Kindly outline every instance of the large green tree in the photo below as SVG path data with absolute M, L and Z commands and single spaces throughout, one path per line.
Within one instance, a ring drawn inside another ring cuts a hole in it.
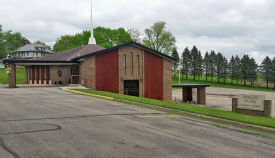
M 10 30 L 6 32 L 5 33 L 5 43 L 7 51 L 7 53 L 12 52 L 10 51 L 15 51 L 19 48 L 27 44 L 30 44 L 30 41 L 21 35 L 22 34 L 18 32 L 12 33 L 12 31 Z
M 206 51 L 203 61 L 203 64 L 205 72 L 206 82 L 208 81 L 208 77 L 210 74 L 210 69 L 211 59 L 209 53 Z
M 235 57 L 235 65 L 234 66 L 235 70 L 233 71 L 235 71 L 234 75 L 234 79 L 237 81 L 237 85 L 240 79 L 241 81 L 242 77 L 242 67 L 241 60 L 237 54 Z
M 233 84 L 233 80 L 235 79 L 236 70 L 235 72 L 236 68 L 235 65 L 236 67 L 236 61 L 234 56 L 232 54 L 232 56 L 228 65 L 228 73 L 230 74 L 229 77 L 231 80 L 231 84 Z
M 271 63 L 272 67 L 271 65 L 272 73 L 272 78 L 271 76 L 273 83 L 274 87 L 273 87 L 275 90 L 275 56 L 272 61 L 272 65 Z
M 272 63 L 271 59 L 267 56 L 266 57 L 262 62 L 260 67 L 261 73 L 264 78 L 265 79 L 267 88 L 268 88 L 269 82 L 272 81 Z
M 195 77 L 199 75 L 199 70 L 198 70 L 199 68 L 198 63 L 199 65 L 198 59 L 199 61 L 199 52 L 197 48 L 195 47 L 197 46 L 193 46 L 193 48 L 191 50 L 191 61 L 190 72 L 192 76 L 193 74 L 193 80 L 195 80 Z
M 217 67 L 216 60 L 216 54 L 214 50 L 210 52 L 210 63 L 209 67 L 210 65 L 209 69 L 210 69 L 211 82 L 213 82 L 213 77 L 215 76 L 216 70 L 216 65 Z
M 257 72 L 258 66 L 253 57 L 251 58 L 250 59 L 248 65 L 248 80 L 250 81 L 251 85 L 252 87 L 253 85 L 253 84 L 257 78 Z
M 2 27 L 2 25 L 0 25 L 0 59 L 4 58 L 6 55 L 5 38 L 4 33 Z
M 2 25 L 0 25 L 0 58 L 4 58 L 6 55 L 7 54 L 11 52 L 11 51 L 15 51 L 20 47 L 30 43 L 31 42 L 20 34 L 22 33 L 17 32 L 13 33 L 11 30 L 4 32 L 2 28 Z
M 223 60 L 223 56 L 219 51 L 216 56 L 216 65 L 217 63 L 216 70 L 218 79 L 218 83 L 220 83 L 220 79 L 222 76 L 222 66 L 224 61 Z
M 174 36 L 173 36 L 171 32 L 166 30 L 166 23 L 162 21 L 160 21 L 155 23 L 149 28 L 145 29 L 144 36 L 145 36 L 143 40 L 142 41 L 144 45 L 155 50 L 163 53 L 169 55 L 175 46 L 176 40 Z
M 249 67 L 249 63 L 250 59 L 248 55 L 244 55 L 242 59 L 241 60 L 241 73 L 242 79 L 244 80 L 244 84 L 246 87 L 246 83 L 248 79 Z
M 182 69 L 182 74 L 185 74 L 187 80 L 188 78 L 188 73 L 190 72 L 189 68 L 190 70 L 191 60 L 190 62 L 191 54 L 191 53 L 189 49 L 187 48 L 189 47 L 186 47 L 183 52 L 182 55 L 181 59 Z M 185 75 L 182 75 L 182 79 L 183 77 Z
M 113 29 L 102 27 L 96 27 L 94 30 L 94 37 L 96 40 L 97 45 L 101 46 L 105 48 L 109 48 L 118 45 L 132 41 L 133 41 L 129 33 L 123 28 Z M 53 48 L 54 51 L 57 52 L 63 51 L 69 49 L 70 49 L 84 45 L 87 45 L 90 37 L 90 32 L 91 31 L 87 30 L 80 33 L 78 33 L 74 35 L 64 35 L 58 38 Z
M 179 66 L 179 61 L 180 61 L 177 49 L 175 48 L 177 47 L 173 48 L 173 50 L 171 56 L 175 59 L 177 60 L 175 61 L 173 61 L 172 64 L 173 71 L 174 75 L 174 79 L 175 78 L 178 66 Z

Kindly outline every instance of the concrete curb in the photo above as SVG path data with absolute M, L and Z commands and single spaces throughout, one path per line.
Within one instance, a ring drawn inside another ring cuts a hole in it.
M 99 95 L 91 94 L 83 92 L 76 91 L 68 89 L 62 88 L 62 90 L 70 92 L 84 95 L 91 96 L 95 97 L 109 100 L 113 100 L 113 98 L 111 97 L 107 97 Z
M 186 116 L 193 117 L 201 119 L 208 121 L 212 121 L 228 125 L 235 126 L 242 128 L 245 128 L 253 130 L 257 130 L 262 132 L 275 133 L 275 129 L 261 126 L 244 123 L 240 122 L 223 119 L 209 116 L 192 113 L 168 108 L 162 107 L 146 104 L 136 102 L 125 100 L 108 97 L 92 94 L 82 92 L 66 89 L 61 89 L 70 92 L 96 97 L 115 101 L 129 104 L 134 105 L 140 106 L 148 108 L 162 111 L 171 113 L 178 114 Z

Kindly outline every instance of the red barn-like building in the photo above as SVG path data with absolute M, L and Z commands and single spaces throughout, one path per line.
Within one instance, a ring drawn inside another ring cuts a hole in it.
M 93 90 L 106 91 L 116 93 L 136 96 L 162 100 L 171 101 L 172 97 L 172 64 L 173 58 L 164 54 L 151 49 L 135 42 L 131 42 L 125 44 L 106 49 L 94 44 L 90 44 L 43 57 L 36 60 L 14 60 L 10 59 L 3 61 L 6 63 L 14 70 L 9 75 L 9 87 L 16 87 L 15 80 L 15 65 L 24 65 L 26 70 L 26 84 L 81 84 L 84 86 Z

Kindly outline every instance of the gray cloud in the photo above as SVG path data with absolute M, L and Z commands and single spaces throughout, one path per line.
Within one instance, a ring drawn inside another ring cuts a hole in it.
M 142 32 L 156 21 L 163 21 L 167 22 L 167 29 L 176 37 L 178 50 L 181 54 L 185 47 L 192 48 L 194 44 L 202 53 L 213 50 L 223 53 L 228 59 L 233 55 L 243 56 L 243 54 L 248 54 L 256 59 L 258 63 L 267 55 L 274 58 L 275 52 L 275 1 L 269 0 L 253 1 L 255 0 L 226 0 L 222 1 L 210 0 L 205 1 L 201 0 L 130 0 L 101 0 L 99 1 L 93 0 L 93 18 L 94 26 L 100 26 L 112 28 L 117 28 L 122 27 L 127 28 L 135 28 Z M 90 0 L 61 0 L 57 1 L 47 0 L 40 1 L 32 0 L 26 0 L 22 1 L 14 0 L 0 0 L 0 23 L 6 31 L 11 29 L 15 32 L 21 32 L 23 36 L 33 41 L 37 40 L 41 40 L 49 45 L 53 46 L 57 38 L 66 34 L 74 34 L 83 30 L 90 29 Z

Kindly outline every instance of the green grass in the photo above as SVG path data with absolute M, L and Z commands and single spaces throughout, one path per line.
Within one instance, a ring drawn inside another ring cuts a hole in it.
M 189 112 L 198 114 L 210 116 L 225 119 L 235 121 L 252 124 L 267 127 L 275 128 L 275 118 L 271 118 L 255 116 L 241 114 L 223 110 L 210 108 L 206 107 L 202 107 L 194 105 L 186 104 L 171 102 L 157 100 L 145 98 L 130 96 L 112 93 L 100 91 L 96 91 L 79 89 L 73 89 L 75 90 L 88 93 L 100 95 L 105 96 L 132 101 L 141 103 L 153 105 L 163 107 Z
M 25 69 L 23 68 L 17 68 L 16 71 L 16 82 L 17 84 L 22 83 L 26 82 L 25 81 Z M 4 68 L 0 68 L 0 83 L 3 84 L 8 84 L 8 74 L 6 73 Z
M 226 84 L 225 84 L 221 81 L 223 83 L 218 83 L 217 81 L 217 77 L 215 77 L 213 78 L 213 82 L 210 81 L 210 78 L 208 79 L 209 81 L 207 82 L 205 81 L 205 77 L 201 77 L 201 78 L 200 82 L 197 77 L 195 81 L 194 81 L 192 76 L 189 75 L 188 78 L 188 80 L 185 79 L 185 75 L 183 80 L 181 77 L 180 83 L 191 84 L 207 84 L 211 86 L 212 87 L 226 88 L 235 89 L 252 90 L 257 91 L 274 92 L 275 92 L 275 89 L 271 88 L 268 89 L 264 86 L 252 86 L 252 87 L 249 85 L 245 86 L 241 84 L 236 84 L 234 81 L 234 84 L 231 84 L 231 80 L 229 79 L 226 80 Z M 178 76 L 177 74 L 175 79 L 173 74 L 172 83 L 174 84 L 178 84 L 179 82 Z

